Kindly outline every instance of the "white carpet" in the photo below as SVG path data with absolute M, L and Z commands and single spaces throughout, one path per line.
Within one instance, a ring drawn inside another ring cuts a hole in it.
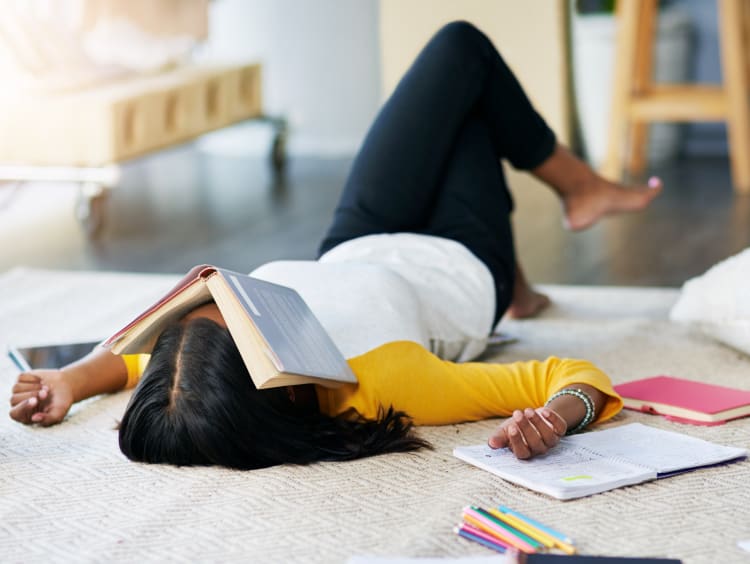
M 550 523 L 575 538 L 583 553 L 680 557 L 687 563 L 748 562 L 750 557 L 736 546 L 737 541 L 750 539 L 750 461 L 704 470 L 565 503 L 520 488 L 457 460 L 450 454 L 453 445 L 483 442 L 496 421 L 419 430 L 437 448 L 432 452 L 390 455 L 346 463 L 326 463 L 303 467 L 282 467 L 250 472 L 141 465 L 127 461 L 119 452 L 113 427 L 127 402 L 127 392 L 91 400 L 75 409 L 64 424 L 48 429 L 26 427 L 0 416 L 0 562 L 94 562 L 177 561 L 344 562 L 352 555 L 464 556 L 489 551 L 457 537 L 452 531 L 465 504 L 508 505 Z M 503 324 L 505 330 L 520 337 L 519 342 L 486 355 L 487 359 L 507 361 L 557 355 L 589 358 L 608 371 L 615 383 L 656 374 L 671 374 L 750 389 L 750 359 L 667 321 L 667 313 L 678 293 L 674 290 L 547 286 L 555 304 L 541 319 Z M 0 346 L 101 338 L 116 330 L 171 285 L 177 277 L 19 270 L 0 275 Z M 684 426 L 626 411 L 611 424 L 638 421 L 726 444 L 750 448 L 750 418 L 715 427 Z M 0 359 L 0 401 L 6 406 L 16 371 L 4 355 Z

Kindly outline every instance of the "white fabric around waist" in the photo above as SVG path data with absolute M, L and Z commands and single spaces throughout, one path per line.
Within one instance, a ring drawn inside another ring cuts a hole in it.
M 315 261 L 277 261 L 261 266 L 250 274 L 255 277 L 293 288 L 299 293 L 320 321 L 346 358 L 360 355 L 387 342 L 398 340 L 411 340 L 429 348 L 429 340 L 425 332 L 419 302 L 410 284 L 400 276 L 387 268 L 379 265 L 350 263 L 340 264 L 326 264 Z
M 442 358 L 461 361 L 471 360 L 484 351 L 492 325 L 494 310 L 494 286 L 491 275 L 486 266 L 461 244 L 447 239 L 417 234 L 400 233 L 367 236 L 343 243 L 322 256 L 319 261 L 280 261 L 266 264 L 252 272 L 253 276 L 288 286 L 298 290 L 346 357 L 356 356 L 390 341 L 407 340 L 418 342 Z

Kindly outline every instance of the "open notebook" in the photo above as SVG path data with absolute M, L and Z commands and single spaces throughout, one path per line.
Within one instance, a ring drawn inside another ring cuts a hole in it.
M 456 457 L 514 483 L 559 499 L 574 499 L 626 486 L 747 457 L 747 449 L 720 445 L 679 433 L 659 429 L 638 423 L 631 424 L 562 438 L 560 444 L 546 454 L 527 460 L 519 460 L 507 449 L 494 450 L 485 445 L 455 447 L 453 453 Z

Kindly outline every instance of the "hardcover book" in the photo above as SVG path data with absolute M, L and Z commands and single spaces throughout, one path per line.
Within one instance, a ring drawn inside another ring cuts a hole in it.
M 625 408 L 661 415 L 668 419 L 680 422 L 703 425 L 715 425 L 724 423 L 729 420 L 750 415 L 750 392 L 712 384 L 668 376 L 656 376 L 614 386 L 615 391 L 622 396 Z
M 358 382 L 343 356 L 316 317 L 298 293 L 290 288 L 210 265 L 201 265 L 195 267 L 165 296 L 122 329 L 105 341 L 104 345 L 116 354 L 150 353 L 165 327 L 178 320 L 195 308 L 213 300 L 218 307 L 255 385 L 259 389 L 311 383 L 331 387 Z

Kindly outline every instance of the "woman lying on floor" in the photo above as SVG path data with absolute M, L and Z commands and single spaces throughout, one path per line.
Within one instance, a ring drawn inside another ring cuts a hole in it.
M 73 403 L 100 393 L 113 392 L 138 383 L 119 427 L 120 448 L 131 459 L 145 462 L 256 468 L 278 464 L 349 459 L 428 446 L 412 432 L 412 425 L 441 425 L 508 415 L 488 440 L 492 448 L 509 447 L 519 459 L 547 452 L 565 435 L 617 414 L 622 405 L 605 374 L 587 361 L 558 359 L 502 364 L 467 362 L 484 351 L 488 335 L 504 313 L 517 318 L 536 315 L 549 301 L 530 287 L 516 261 L 510 219 L 512 204 L 499 160 L 503 159 L 545 181 L 561 198 L 568 228 L 584 229 L 608 213 L 642 209 L 660 192 L 660 182 L 653 178 L 648 187 L 627 188 L 605 181 L 559 144 L 489 40 L 469 23 L 457 22 L 445 27 L 431 39 L 376 118 L 355 160 L 318 261 L 273 262 L 253 272 L 255 276 L 295 288 L 310 305 L 348 360 L 359 381 L 334 390 L 310 385 L 256 391 L 215 303 L 203 305 L 163 332 L 150 357 L 119 357 L 102 348 L 62 370 L 23 373 L 13 388 L 11 417 L 20 422 L 50 425 L 61 421 Z

